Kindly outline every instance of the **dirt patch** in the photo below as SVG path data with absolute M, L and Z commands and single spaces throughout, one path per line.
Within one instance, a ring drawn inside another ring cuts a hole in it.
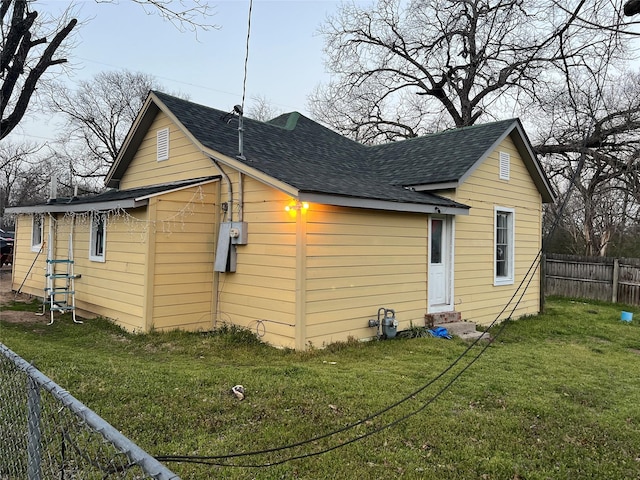
M 6 310 L 5 307 L 15 302 L 30 303 L 33 299 L 31 296 L 23 294 L 16 295 L 11 289 L 11 266 L 5 266 L 0 268 L 0 321 L 11 323 L 34 324 L 47 324 L 47 318 L 37 315 L 33 312 Z

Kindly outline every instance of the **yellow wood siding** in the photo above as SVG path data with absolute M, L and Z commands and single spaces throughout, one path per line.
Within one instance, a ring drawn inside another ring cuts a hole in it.
M 105 252 L 106 262 L 89 261 L 89 242 L 90 220 L 89 214 L 76 215 L 73 219 L 73 241 L 74 273 L 82 276 L 75 281 L 76 303 L 79 315 L 88 318 L 99 316 L 110 318 L 128 330 L 143 331 L 142 288 L 145 271 L 144 256 L 148 223 L 144 209 L 126 212 L 110 212 L 106 227 L 107 243 Z M 21 291 L 41 298 L 44 296 L 47 250 L 46 245 L 29 273 L 29 268 L 38 254 L 30 251 L 32 215 L 19 215 L 17 223 L 16 262 L 14 266 L 12 287 L 16 291 L 24 280 L 24 285 Z M 69 236 L 73 217 L 59 214 L 54 217 L 44 215 L 44 242 L 48 242 L 49 226 L 53 217 L 53 254 L 56 259 L 69 259 Z M 67 267 L 63 264 L 55 266 L 58 273 Z
M 295 348 L 296 303 L 296 219 L 283 209 L 291 199 L 286 195 L 251 178 L 244 177 L 243 219 L 248 225 L 248 244 L 237 246 L 237 268 L 235 273 L 219 273 L 217 325 L 229 322 L 249 329 L 262 335 L 262 340 L 280 346 Z M 225 168 L 232 182 L 234 194 L 234 221 L 238 221 L 238 172 Z M 228 201 L 227 185 L 222 181 L 222 202 Z
M 516 290 L 541 248 L 541 198 L 512 140 L 508 137 L 466 180 L 454 194 L 446 195 L 471 207 L 470 216 L 457 216 L 455 226 L 455 284 L 454 289 L 456 309 L 461 312 L 464 319 L 487 325 L 495 319 Z M 513 208 L 515 212 L 515 276 L 513 285 L 494 286 L 494 223 L 495 207 Z M 539 309 L 540 289 L 540 278 L 538 270 L 517 310 L 513 313 L 513 317 L 537 313 Z M 511 163 L 510 180 L 499 180 L 499 151 L 510 153 Z M 510 315 L 513 305 L 501 317 L 506 318 Z
M 17 291 L 21 288 L 20 292 L 42 298 L 44 293 L 46 261 L 46 249 L 39 254 L 31 251 L 32 225 L 32 215 L 18 215 L 16 219 L 15 230 L 15 240 L 12 271 L 12 290 Z M 44 219 L 44 231 L 43 240 L 45 243 L 48 230 L 49 218 L 45 214 Z
M 99 316 L 108 318 L 129 331 L 144 332 L 150 329 L 210 329 L 213 325 L 213 265 L 216 240 L 215 226 L 217 182 L 168 193 L 150 199 L 149 211 L 153 211 L 153 218 L 148 217 L 146 208 L 124 211 L 107 211 L 105 262 L 89 260 L 90 225 L 91 217 L 88 212 L 71 216 L 58 215 L 54 224 L 54 257 L 58 259 L 69 258 L 69 234 L 73 224 L 73 249 L 75 274 L 82 276 L 75 281 L 76 303 L 79 315 L 88 318 Z M 32 216 L 20 215 L 17 222 L 18 239 L 12 287 L 17 290 L 24 279 L 23 292 L 42 297 L 44 293 L 47 250 L 45 249 L 29 274 L 27 272 L 37 253 L 30 252 Z M 46 243 L 51 216 L 45 216 L 44 238 Z M 58 271 L 66 267 L 57 265 Z
M 105 262 L 89 261 L 91 218 L 89 214 L 77 215 L 73 222 L 75 273 L 82 276 L 75 281 L 76 303 L 80 314 L 108 318 L 129 331 L 144 332 L 143 309 L 145 262 L 149 224 L 144 207 L 136 210 L 107 212 L 105 228 Z M 59 217 L 56 235 L 56 258 L 68 258 L 68 239 L 72 219 L 68 217 Z
M 213 269 L 216 240 L 215 227 L 216 205 L 218 182 L 160 195 L 152 199 L 150 207 L 155 217 L 154 248 L 147 281 L 154 287 L 147 290 L 152 297 L 148 303 L 149 326 L 158 330 L 176 329 L 197 330 L 210 330 L 213 326 L 212 306 L 213 302 Z
M 210 159 L 200 152 L 191 141 L 164 113 L 160 112 L 152 123 L 141 144 L 120 182 L 120 189 L 126 189 L 214 175 L 219 173 Z M 157 161 L 157 131 L 169 127 L 169 160 Z
M 306 301 L 306 341 L 311 345 L 320 346 L 352 337 L 363 338 L 374 336 L 377 330 L 368 327 L 368 320 L 377 316 L 378 307 L 394 309 L 402 330 L 411 324 L 423 325 L 426 308 L 426 273 L 427 223 L 424 215 L 327 206 L 312 204 L 306 214 Z
M 312 345 L 320 347 L 333 342 L 374 336 L 377 330 L 367 326 L 380 307 L 395 309 L 400 329 L 423 324 L 428 302 L 428 216 L 424 214 L 392 212 L 314 204 L 306 211 L 284 211 L 291 199 L 287 194 L 225 166 L 232 188 L 224 180 L 151 197 L 147 208 L 109 213 L 106 229 L 105 262 L 89 261 L 90 216 L 77 214 L 74 223 L 75 272 L 83 276 L 76 281 L 76 302 L 82 315 L 108 317 L 130 331 L 181 329 L 206 330 L 228 322 L 251 330 L 273 345 L 300 349 Z M 509 137 L 449 197 L 471 207 L 470 215 L 455 217 L 454 305 L 465 319 L 488 325 L 512 296 L 541 247 L 541 197 Z M 219 170 L 163 113 L 158 114 L 120 183 L 122 189 L 219 174 Z M 42 253 L 30 273 L 26 273 L 37 255 L 31 251 L 31 215 L 18 215 L 16 228 L 17 242 L 12 284 L 16 290 L 24 280 L 23 292 L 43 296 L 46 251 Z M 515 210 L 515 284 L 494 286 L 494 219 L 496 206 Z M 248 243 L 237 247 L 236 273 L 215 273 L 213 269 L 220 221 L 239 220 L 240 212 L 248 227 Z M 72 217 L 59 215 L 55 227 L 55 257 L 66 258 Z M 514 317 L 537 312 L 539 307 L 540 279 L 537 272 Z M 156 131 L 170 127 L 169 160 L 156 161 Z M 511 159 L 510 181 L 499 180 L 499 151 L 509 152 Z M 223 213 L 221 203 L 227 203 L 232 192 L 230 211 Z M 45 216 L 44 240 L 47 239 L 49 216 Z

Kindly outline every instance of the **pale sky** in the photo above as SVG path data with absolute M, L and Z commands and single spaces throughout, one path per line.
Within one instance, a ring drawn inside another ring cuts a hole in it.
M 93 0 L 77 1 L 75 9 L 80 20 L 87 20 L 75 35 L 75 46 L 69 54 L 71 82 L 81 79 L 87 80 L 100 71 L 125 69 L 154 75 L 169 93 L 183 92 L 192 101 L 223 110 L 231 110 L 234 104 L 241 104 L 249 8 L 249 0 L 212 0 L 216 14 L 210 21 L 222 28 L 198 33 L 182 32 L 156 15 L 148 15 L 142 7 L 128 0 L 103 3 Z M 253 0 L 251 19 L 245 107 L 250 106 L 252 97 L 261 96 L 282 112 L 297 111 L 307 115 L 307 96 L 320 81 L 327 79 L 323 61 L 323 41 L 316 31 L 326 16 L 335 12 L 341 2 L 332 0 Z M 17 132 L 18 138 L 24 135 L 38 141 L 53 136 L 52 120 L 45 125 L 41 114 L 33 114 Z M 70 3 L 59 0 L 43 0 L 36 3 L 34 8 L 54 12 L 65 9 Z

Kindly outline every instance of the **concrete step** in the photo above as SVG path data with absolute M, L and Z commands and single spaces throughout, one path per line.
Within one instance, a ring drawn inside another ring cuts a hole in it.
M 446 328 L 451 335 L 458 335 L 463 334 L 469 332 L 476 332 L 476 324 L 472 322 L 464 321 L 457 321 L 455 322 L 440 323 L 434 324 L 434 328 L 440 326 Z
M 450 322 L 434 325 L 434 327 L 441 326 L 447 329 L 447 330 L 450 335 L 458 337 L 464 340 L 473 341 L 482 336 L 482 341 L 491 341 L 490 336 L 486 333 L 483 337 L 483 332 L 476 330 L 476 323 L 465 321 L 459 321 L 457 322 Z
M 485 342 L 491 342 L 492 340 L 489 334 L 484 332 L 478 331 L 468 332 L 459 335 L 455 335 L 463 340 L 471 342 L 475 341 L 477 339 L 481 339 L 478 341 Z

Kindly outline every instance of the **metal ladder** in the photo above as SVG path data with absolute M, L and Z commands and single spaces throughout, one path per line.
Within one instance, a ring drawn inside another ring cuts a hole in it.
M 50 322 L 46 325 L 52 325 L 54 322 L 54 312 L 72 312 L 73 323 L 84 323 L 76 319 L 75 288 L 75 280 L 81 276 L 74 273 L 73 245 L 73 227 L 69 235 L 68 251 L 68 255 L 66 259 L 55 259 L 52 238 L 49 239 L 48 246 L 48 253 L 46 261 L 46 283 L 43 310 L 43 315 L 45 310 L 45 305 L 48 303 L 50 314 Z

